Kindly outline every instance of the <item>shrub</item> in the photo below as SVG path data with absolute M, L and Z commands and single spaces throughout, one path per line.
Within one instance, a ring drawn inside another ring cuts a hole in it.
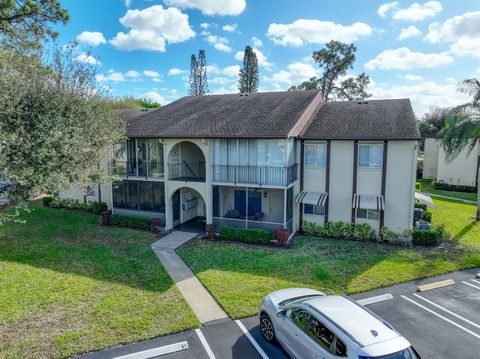
M 205 226 L 206 238 L 210 240 L 214 240 L 216 238 L 216 234 L 217 230 L 216 224 L 206 224 Z
M 225 226 L 220 229 L 220 237 L 225 240 L 238 241 L 247 243 L 260 244 L 270 244 L 270 232 L 266 230 L 253 228 L 236 228 Z
M 112 212 L 109 210 L 107 210 L 101 213 L 101 224 L 104 225 L 110 225 L 111 223 L 111 218 Z
M 50 196 L 47 196 L 42 198 L 42 202 L 43 206 L 48 207 L 52 204 L 51 203 L 55 200 L 55 198 Z
M 430 212 L 425 212 L 424 215 L 424 221 L 431 223 L 432 223 L 432 213 Z
M 77 200 L 69 199 L 53 199 L 50 203 L 50 208 L 54 208 L 75 209 L 87 211 L 91 211 L 91 207 L 90 203 L 82 203 Z
M 274 237 L 277 243 L 277 246 L 281 247 L 285 247 L 288 243 L 289 235 L 288 229 L 276 229 L 274 232 Z
M 425 211 L 427 211 L 427 205 L 424 203 L 416 202 L 418 203 L 415 203 L 414 207 L 417 208 L 419 208 Z
M 320 233 L 321 229 L 321 227 L 316 224 L 312 222 L 304 221 L 302 227 L 303 232 L 310 235 L 317 235 Z
M 319 235 L 324 237 L 331 238 L 340 238 L 347 239 L 352 238 L 353 232 L 352 225 L 348 223 L 338 221 L 336 222 L 328 222 L 322 227 L 320 227 Z
M 398 241 L 400 238 L 400 236 L 396 233 L 388 229 L 388 227 L 384 226 L 380 229 L 380 236 L 383 240 L 388 242 L 391 243 Z
M 128 228 L 145 230 L 150 231 L 150 219 L 148 218 L 136 216 L 129 216 L 117 215 L 113 214 L 110 219 L 110 223 L 115 226 Z
M 370 227 L 371 226 L 366 223 L 358 223 L 360 224 L 355 224 L 353 227 L 353 238 L 357 240 L 364 241 L 375 241 L 377 238 L 376 234 L 374 229 Z
M 91 202 L 90 205 L 90 207 L 92 211 L 92 213 L 99 215 L 103 212 L 108 210 L 108 205 L 104 202 Z
M 417 182 L 416 181 L 415 189 L 420 191 L 421 189 L 421 183 Z
M 429 230 L 419 229 L 413 229 L 411 232 L 413 239 L 413 244 L 418 245 L 428 245 L 432 246 L 440 244 L 443 238 L 444 234 L 444 229 L 442 226 L 438 226 L 433 229 Z
M 439 190 L 454 191 L 460 192 L 475 193 L 477 192 L 477 187 L 475 186 L 457 185 L 453 185 L 441 182 L 437 182 L 434 184 L 434 188 Z

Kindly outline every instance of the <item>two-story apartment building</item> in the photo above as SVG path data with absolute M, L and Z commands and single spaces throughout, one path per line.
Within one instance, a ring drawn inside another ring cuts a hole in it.
M 335 102 L 324 103 L 318 90 L 186 97 L 156 110 L 130 110 L 123 112 L 127 123 L 127 140 L 114 149 L 109 167 L 112 174 L 122 179 L 113 183 L 108 194 L 103 197 L 114 213 L 142 215 L 161 219 L 167 229 L 198 219 L 221 226 L 274 229 L 287 228 L 293 235 L 305 220 L 321 224 L 327 221 L 366 222 L 377 230 L 384 225 L 399 233 L 412 227 L 417 144 L 420 137 L 409 99 Z

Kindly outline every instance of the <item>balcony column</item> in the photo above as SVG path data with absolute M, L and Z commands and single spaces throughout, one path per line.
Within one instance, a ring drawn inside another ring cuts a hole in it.
M 246 204 L 245 209 L 245 227 L 248 228 L 248 200 L 249 196 L 248 187 L 245 187 L 246 194 L 245 197 Z
M 213 174 L 213 166 L 212 162 L 213 156 L 213 148 L 211 140 L 207 139 L 202 140 L 204 148 L 205 154 L 205 196 L 204 200 L 205 204 L 205 212 L 206 224 L 212 224 L 213 222 L 212 216 L 213 206 L 213 192 L 212 188 Z
M 287 194 L 287 189 L 285 189 L 283 190 L 284 194 L 283 206 L 284 214 L 283 218 L 284 218 L 283 228 L 287 228 Z

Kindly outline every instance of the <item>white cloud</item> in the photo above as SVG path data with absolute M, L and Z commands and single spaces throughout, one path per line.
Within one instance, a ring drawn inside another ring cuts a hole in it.
M 208 23 L 201 23 L 200 26 L 202 29 L 207 30 L 209 28 L 210 28 L 211 25 Z
M 163 82 L 163 80 L 161 78 L 157 77 L 153 77 L 152 80 L 154 82 Z
M 402 40 L 416 36 L 421 35 L 421 31 L 415 26 L 414 25 L 410 25 L 409 27 L 401 29 L 401 31 L 398 37 L 398 40 Z
M 94 65 L 101 65 L 101 62 L 93 56 L 89 54 L 83 53 L 82 53 L 75 58 L 76 61 L 82 62 Z
M 219 94 L 227 94 L 238 93 L 238 89 L 237 84 L 232 84 L 227 88 L 226 88 L 223 86 L 212 91 L 212 94 L 218 95 Z
M 423 77 L 418 75 L 408 74 L 404 75 L 400 75 L 398 76 L 408 81 L 422 81 L 423 79 Z
M 177 8 L 169 8 L 165 9 L 160 5 L 155 5 L 142 10 L 128 10 L 124 16 L 120 19 L 120 23 L 131 30 L 127 33 L 120 32 L 109 42 L 114 46 L 120 49 L 131 51 L 139 49 L 164 52 L 166 43 L 176 43 L 183 42 L 195 36 L 195 32 L 191 29 L 188 19 L 188 15 L 184 14 Z
M 123 74 L 119 72 L 115 72 L 114 70 L 109 70 L 109 72 L 105 75 L 101 75 L 103 74 L 96 75 L 96 81 L 99 82 L 105 82 L 109 81 L 116 82 L 121 82 L 125 81 L 125 78 Z
M 211 80 L 208 81 L 213 84 L 217 84 L 224 85 L 236 80 L 230 78 L 224 77 L 216 77 Z
M 124 5 L 128 8 L 131 6 L 132 0 L 124 0 Z
M 97 46 L 106 43 L 106 40 L 104 36 L 101 32 L 93 32 L 85 31 L 80 34 L 76 36 L 76 41 L 81 44 L 89 45 L 90 46 Z
M 399 3 L 397 2 L 399 1 L 394 1 L 396 2 L 392 2 L 381 4 L 377 11 L 377 12 L 380 17 L 385 18 L 388 12 L 391 10 L 398 8 Z
M 158 77 L 161 75 L 158 72 L 150 70 L 144 70 L 143 73 L 145 76 L 152 77 Z
M 240 70 L 240 66 L 236 65 L 228 66 L 224 68 L 219 68 L 218 66 L 214 65 L 208 65 L 207 68 L 207 72 L 213 74 L 218 74 L 230 77 L 238 76 Z
M 222 27 L 223 30 L 227 32 L 234 32 L 237 28 L 237 24 L 227 24 Z
M 232 50 L 230 46 L 228 46 L 229 42 L 227 38 L 215 35 L 208 35 L 205 39 L 208 43 L 214 46 L 214 48 L 220 51 L 230 53 Z
M 420 116 L 431 108 L 436 106 L 441 107 L 457 105 L 468 101 L 468 96 L 457 92 L 456 84 L 438 84 L 435 82 L 422 82 L 417 84 L 388 87 L 375 86 L 369 89 L 373 96 L 373 98 L 410 98 L 412 102 L 412 105 L 417 116 Z
M 399 1 L 384 3 L 378 8 L 377 12 L 381 17 L 385 18 L 388 13 L 392 13 L 392 17 L 394 20 L 413 21 L 421 21 L 429 17 L 433 17 L 442 11 L 442 4 L 438 1 L 428 1 L 423 4 L 420 4 L 416 2 L 412 4 L 406 8 L 400 8 Z
M 166 104 L 166 101 L 164 97 L 162 96 L 157 92 L 152 90 L 140 96 L 140 98 L 142 98 L 147 99 L 160 104 L 162 105 Z
M 480 74 L 480 67 L 476 69 L 475 72 L 476 74 Z
M 309 64 L 299 63 L 293 63 L 288 65 L 286 70 L 282 70 L 278 73 L 274 73 L 271 80 L 277 83 L 282 83 L 290 85 L 300 83 L 309 79 L 312 77 L 316 76 L 316 72 L 313 66 Z
M 262 51 L 256 48 L 253 48 L 253 50 L 256 54 L 259 66 L 266 68 L 267 70 L 272 68 L 273 64 L 268 61 L 266 56 L 262 53 Z M 235 59 L 239 61 L 243 61 L 244 53 L 244 51 L 238 51 L 235 55 Z
M 443 24 L 435 23 L 430 24 L 428 33 L 425 38 L 425 41 L 432 43 L 446 42 L 451 43 L 450 50 L 455 54 L 461 56 L 469 55 L 470 56 L 480 57 L 480 11 L 475 12 L 468 12 L 464 14 L 447 19 Z
M 199 9 L 203 14 L 208 15 L 238 15 L 242 13 L 246 6 L 245 0 L 164 0 L 164 3 L 169 6 L 175 6 L 181 8 L 190 8 Z
M 336 40 L 344 42 L 353 42 L 364 36 L 369 36 L 373 30 L 369 25 L 359 22 L 346 26 L 329 21 L 325 21 L 304 19 L 299 19 L 290 24 L 281 24 L 273 23 L 269 25 L 267 35 L 272 39 L 275 44 L 286 46 L 300 46 L 311 43 L 316 44 L 328 43 L 331 40 Z
M 175 76 L 177 75 L 187 73 L 185 72 L 187 71 L 176 68 L 170 68 L 168 72 L 168 76 Z
M 252 45 L 253 47 L 258 48 L 262 47 L 263 45 L 263 44 L 262 40 L 256 37 L 252 37 L 251 39 Z
M 132 70 L 125 72 L 125 76 L 131 78 L 137 78 L 141 76 L 141 75 L 138 71 Z
M 432 53 L 412 52 L 409 48 L 404 47 L 393 50 L 386 50 L 382 52 L 373 59 L 364 64 L 366 68 L 371 70 L 378 69 L 389 70 L 393 69 L 406 70 L 414 68 L 431 68 L 452 63 L 454 58 L 446 54 L 438 53 Z

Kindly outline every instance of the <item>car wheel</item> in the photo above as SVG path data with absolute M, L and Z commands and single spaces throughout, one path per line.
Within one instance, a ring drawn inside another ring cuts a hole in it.
M 263 313 L 260 317 L 260 327 L 263 337 L 269 342 L 274 342 L 275 340 L 275 334 L 273 325 L 268 315 L 264 314 Z

